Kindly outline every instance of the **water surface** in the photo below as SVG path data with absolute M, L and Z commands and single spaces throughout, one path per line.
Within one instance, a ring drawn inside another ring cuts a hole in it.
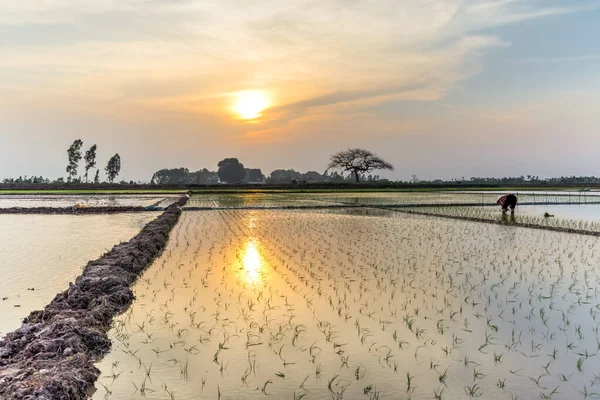
M 498 399 L 571 398 L 572 393 L 597 391 L 600 298 L 600 242 L 597 238 L 539 230 L 408 215 L 384 210 L 355 209 L 330 211 L 231 210 L 184 212 L 162 257 L 156 260 L 134 287 L 137 299 L 128 312 L 117 319 L 110 333 L 114 349 L 98 366 L 102 372 L 94 398 L 127 399 L 241 399 L 285 398 L 324 399 L 432 399 L 441 393 L 443 399 Z
M 125 213 L 101 215 L 0 215 L 0 337 L 20 326 L 21 320 L 34 310 L 41 309 L 53 299 L 56 294 L 68 288 L 68 284 L 78 276 L 87 262 L 97 258 L 118 243 L 128 240 L 137 234 L 146 223 L 156 218 L 157 213 Z

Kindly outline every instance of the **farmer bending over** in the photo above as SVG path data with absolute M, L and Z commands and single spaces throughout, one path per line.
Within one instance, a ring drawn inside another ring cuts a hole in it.
M 514 210 L 517 204 L 517 198 L 516 196 L 512 194 L 508 194 L 503 196 L 498 199 L 497 204 L 501 205 L 502 211 L 504 213 L 508 210 L 509 206 L 511 210 L 511 213 L 514 213 Z

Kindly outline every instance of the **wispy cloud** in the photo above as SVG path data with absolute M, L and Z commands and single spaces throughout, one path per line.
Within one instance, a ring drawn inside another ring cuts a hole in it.
M 268 114 L 274 121 L 288 121 L 314 111 L 342 104 L 357 104 L 392 98 L 428 100 L 442 97 L 457 84 L 481 70 L 481 56 L 493 47 L 510 45 L 497 36 L 486 33 L 489 29 L 526 20 L 581 11 L 585 6 L 572 6 L 565 0 L 561 5 L 545 6 L 543 2 L 531 0 L 500 0 L 496 1 L 462 0 L 400 1 L 335 0 L 326 2 L 313 0 L 292 0 L 273 2 L 182 0 L 108 0 L 97 2 L 82 0 L 56 0 L 51 2 L 25 1 L 0 3 L 0 30 L 28 35 L 4 35 L 0 42 L 0 89 L 11 90 L 13 94 L 29 93 L 41 98 L 79 97 L 116 102 L 158 105 L 208 113 L 222 113 L 226 93 L 250 87 L 264 88 L 272 92 L 279 104 Z

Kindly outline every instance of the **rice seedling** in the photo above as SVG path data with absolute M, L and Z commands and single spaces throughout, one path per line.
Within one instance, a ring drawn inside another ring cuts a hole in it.
M 112 393 L 121 392 L 126 368 L 135 382 L 152 383 L 145 370 L 151 370 L 153 380 L 161 367 L 160 378 L 178 398 L 192 390 L 196 371 L 202 371 L 200 392 L 207 398 L 260 397 L 267 395 L 277 398 L 387 398 L 400 379 L 407 398 L 505 398 L 518 393 L 534 393 L 536 398 L 559 398 L 569 385 L 583 397 L 595 398 L 594 377 L 600 340 L 596 319 L 600 311 L 600 272 L 593 267 L 600 261 L 600 250 L 595 238 L 555 232 L 525 229 L 507 227 L 377 210 L 375 217 L 363 211 L 275 211 L 218 210 L 185 213 L 172 235 L 168 248 L 135 286 L 136 299 L 130 310 L 116 321 L 112 334 L 114 351 L 99 365 Z M 143 397 L 137 384 L 133 398 Z M 110 368 L 113 362 L 120 362 L 119 368 Z

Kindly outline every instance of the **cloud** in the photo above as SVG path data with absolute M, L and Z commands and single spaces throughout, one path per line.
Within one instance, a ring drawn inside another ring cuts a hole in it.
M 172 108 L 201 113 L 223 113 L 228 93 L 247 88 L 263 88 L 273 93 L 279 105 L 267 114 L 272 123 L 280 123 L 341 105 L 368 103 L 388 99 L 429 100 L 441 98 L 456 85 L 481 71 L 483 54 L 494 47 L 510 45 L 499 37 L 485 32 L 493 28 L 530 19 L 581 11 L 584 6 L 571 7 L 566 0 L 561 5 L 547 6 L 535 0 L 432 0 L 426 1 L 368 0 L 288 0 L 275 2 L 182 0 L 108 0 L 90 3 L 86 0 L 57 0 L 50 2 L 24 1 L 0 3 L 0 28 L 13 35 L 3 35 L 0 44 L 0 88 L 15 95 L 46 99 L 75 98 L 90 99 L 96 108 L 98 102 Z

